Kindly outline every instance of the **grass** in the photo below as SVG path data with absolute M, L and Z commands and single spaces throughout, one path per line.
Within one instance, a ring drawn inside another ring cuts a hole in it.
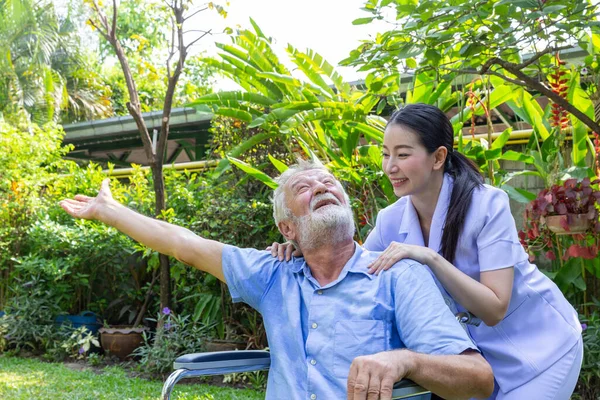
M 98 373 L 91 370 L 78 371 L 70 369 L 59 363 L 48 363 L 33 359 L 4 356 L 0 356 L 0 399 L 7 400 L 29 400 L 34 399 L 45 400 L 66 399 L 71 400 L 130 399 L 159 400 L 163 382 L 128 377 L 126 372 L 121 368 L 116 366 L 106 367 Z M 201 384 L 176 385 L 171 396 L 173 400 L 231 400 L 264 399 L 264 392 L 242 389 L 224 388 Z

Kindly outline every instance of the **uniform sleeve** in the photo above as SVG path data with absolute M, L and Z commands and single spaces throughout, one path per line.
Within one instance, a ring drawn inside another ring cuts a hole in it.
M 420 353 L 442 355 L 453 355 L 460 354 L 468 349 L 477 349 L 462 326 L 457 322 L 455 317 L 446 305 L 440 292 L 436 286 L 430 273 L 420 264 L 414 263 L 397 278 L 395 295 L 396 319 L 400 338 L 408 349 Z
M 243 249 L 236 247 L 227 245 L 223 250 L 222 261 L 223 271 L 228 288 L 234 302 L 244 302 L 260 312 L 260 306 L 262 298 L 279 271 L 280 264 L 277 259 L 272 257 L 269 252 L 252 249 Z
M 500 190 L 495 189 L 490 191 L 490 194 L 486 200 L 481 203 L 486 205 L 481 209 L 481 213 L 483 221 L 483 226 L 477 237 L 477 247 L 480 269 L 481 272 L 511 267 L 522 261 L 527 260 L 528 257 L 519 241 L 514 219 L 510 211 L 509 200 L 507 194 Z
M 371 231 L 363 244 L 363 247 L 370 251 L 384 251 L 387 247 L 382 239 L 381 225 L 384 217 L 383 215 L 384 211 L 380 211 L 377 216 L 376 223 L 375 227 Z

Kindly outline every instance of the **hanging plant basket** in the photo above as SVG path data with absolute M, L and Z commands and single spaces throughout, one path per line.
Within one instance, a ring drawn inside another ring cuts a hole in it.
M 544 221 L 549 230 L 558 235 L 572 235 L 584 233 L 590 228 L 590 219 L 588 214 L 577 214 L 569 213 L 564 215 L 553 215 L 544 217 Z

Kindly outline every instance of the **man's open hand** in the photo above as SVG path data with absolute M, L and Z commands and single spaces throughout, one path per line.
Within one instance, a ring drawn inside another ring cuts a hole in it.
M 387 400 L 391 399 L 394 383 L 405 377 L 410 369 L 411 361 L 411 352 L 406 350 L 394 350 L 355 358 L 351 365 L 347 383 L 347 400 L 375 400 L 379 399 L 383 400 Z
M 64 199 L 59 204 L 68 214 L 76 218 L 89 219 L 99 219 L 99 213 L 102 206 L 106 205 L 114 201 L 113 200 L 109 185 L 110 180 L 107 178 L 102 182 L 100 191 L 96 197 L 90 197 L 82 195 L 77 195 L 72 199 Z

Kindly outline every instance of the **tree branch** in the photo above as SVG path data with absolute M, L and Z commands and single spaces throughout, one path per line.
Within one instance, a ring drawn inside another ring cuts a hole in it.
M 94 21 L 90 18 L 88 20 L 93 27 L 110 43 L 110 38 L 105 32 L 100 29 Z
M 506 81 L 522 87 L 527 87 L 527 85 L 524 81 L 520 81 L 506 76 L 495 71 L 489 70 L 488 73 L 490 75 L 496 76 Z
M 208 7 L 207 7 L 200 9 L 194 12 L 188 16 L 184 17 L 183 21 L 185 22 L 186 21 L 194 16 L 199 13 L 208 9 Z
M 153 293 L 153 288 L 159 276 L 160 268 L 153 271 L 152 279 L 149 286 L 145 296 L 144 302 L 139 310 L 133 325 L 135 327 L 140 325 L 142 321 L 143 317 L 147 310 L 151 297 Z
M 528 88 L 535 90 L 562 107 L 567 111 L 576 117 L 593 131 L 600 132 L 600 124 L 594 121 L 580 110 L 558 94 L 554 92 L 541 83 L 530 77 L 521 71 L 518 64 L 511 63 L 498 58 L 492 58 L 481 67 L 480 74 L 484 75 L 490 73 L 490 69 L 492 65 L 498 65 L 500 66 L 523 81 Z M 497 73 L 496 73 L 498 76 L 503 77 Z
M 197 30 L 187 30 L 182 33 L 185 34 L 195 32 L 200 32 L 206 34 L 207 34 L 211 31 Z
M 184 21 L 183 17 L 184 7 L 176 2 L 173 9 L 175 20 L 173 26 L 174 31 L 173 34 L 177 36 L 177 44 L 179 55 L 173 74 L 168 77 L 168 84 L 163 107 L 163 114 L 161 122 L 161 131 L 157 147 L 158 162 L 162 165 L 163 159 L 163 154 L 167 143 L 169 132 L 170 117 L 173 104 L 173 100 L 177 84 L 184 67 L 187 54 L 187 48 L 184 44 L 183 31 L 183 25 Z M 170 60 L 175 52 L 173 50 L 168 60 Z
M 209 30 L 199 37 L 191 42 L 186 46 L 185 47 L 186 51 L 197 42 L 207 35 L 212 34 L 212 30 Z
M 542 51 L 538 52 L 532 57 L 526 61 L 520 64 L 516 65 L 516 69 L 517 67 L 520 71 L 521 70 L 532 64 L 537 61 L 537 60 L 543 56 L 552 52 L 557 52 L 563 50 L 572 48 L 572 46 L 562 46 L 558 47 L 549 47 Z
M 111 35 L 116 41 L 116 33 L 117 13 L 117 5 L 116 0 L 113 0 L 113 17 L 111 31 Z
M 93 0 L 94 8 L 104 27 L 105 33 L 97 28 L 112 46 L 119 61 L 124 75 L 130 99 L 126 104 L 127 109 L 134 120 L 138 128 L 147 158 L 149 162 L 154 162 L 154 155 L 152 151 L 152 146 L 148 130 L 141 114 L 141 107 L 137 90 L 133 76 L 123 49 L 116 35 L 116 29 L 114 24 L 116 24 L 117 14 L 116 0 L 113 0 L 113 29 L 109 29 L 108 21 L 105 15 L 100 8 L 96 0 Z

